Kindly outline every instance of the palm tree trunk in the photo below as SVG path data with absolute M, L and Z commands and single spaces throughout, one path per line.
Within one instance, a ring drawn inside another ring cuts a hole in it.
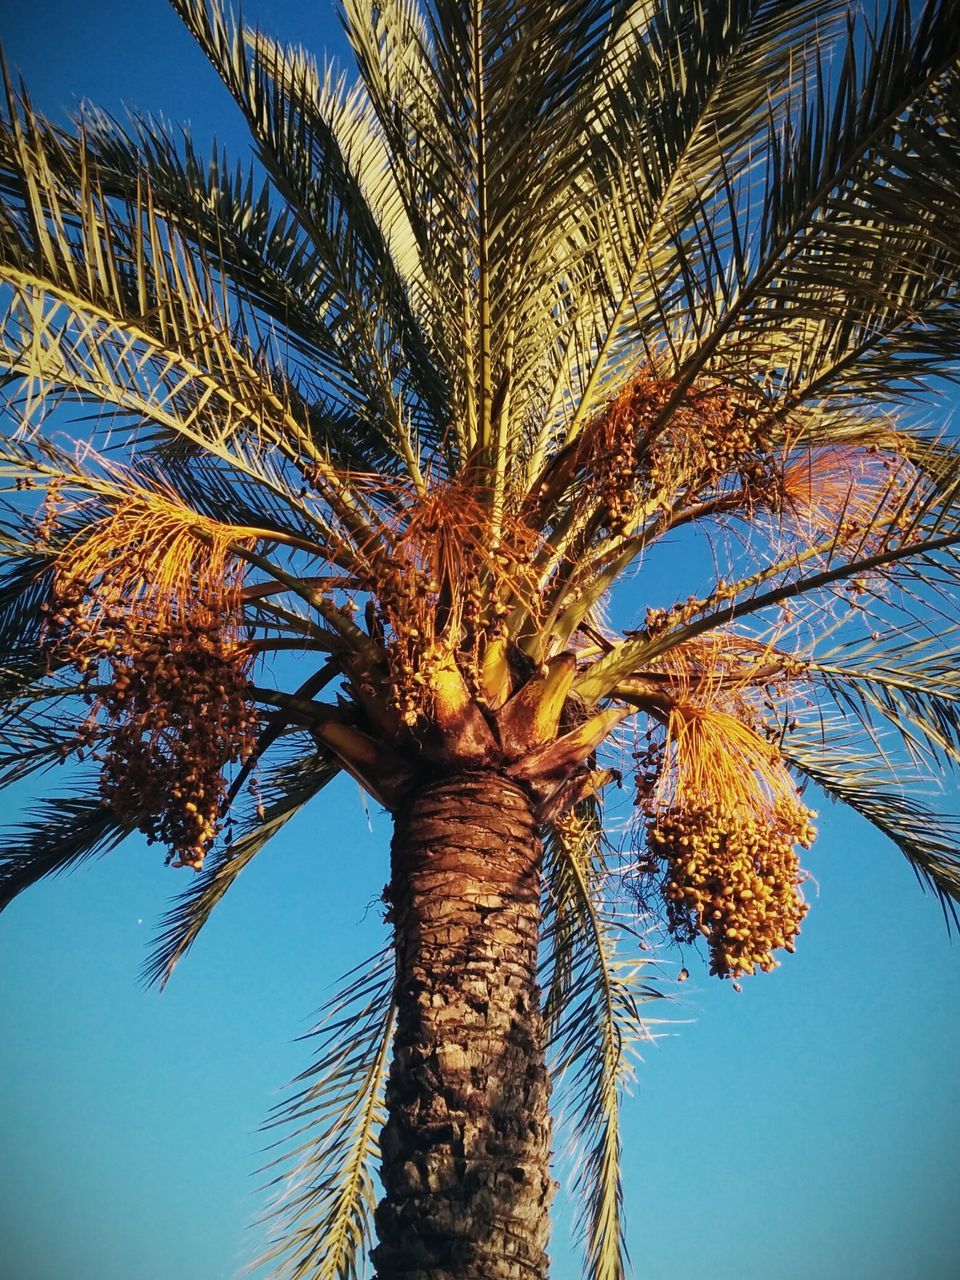
M 399 989 L 398 1023 L 387 1093 L 388 1118 L 382 1137 L 384 1197 L 375 1215 L 380 1243 L 372 1253 L 379 1280 L 540 1280 L 547 1275 L 548 1210 L 554 1187 L 549 1175 L 550 1126 L 543 1026 L 536 983 L 541 847 L 528 796 L 512 782 L 495 774 L 478 772 L 440 780 L 422 789 L 397 816 L 392 849 L 392 907 L 396 930 Z

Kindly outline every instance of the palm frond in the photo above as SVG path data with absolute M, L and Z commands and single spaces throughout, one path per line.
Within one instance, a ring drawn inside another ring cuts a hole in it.
M 43 799 L 28 807 L 30 818 L 7 832 L 0 855 L 0 910 L 7 906 L 18 894 L 44 877 L 72 869 L 86 859 L 106 853 L 118 845 L 128 833 L 110 809 L 102 805 L 98 794 L 67 794 Z M 94 783 L 90 791 L 97 791 Z
M 308 527 L 327 527 L 321 513 L 298 497 L 306 472 L 314 488 L 366 539 L 369 535 L 349 487 L 314 442 L 306 406 L 291 382 L 263 361 L 264 335 L 234 332 L 216 271 L 157 210 L 149 186 L 141 182 L 134 200 L 124 203 L 110 200 L 99 187 L 93 168 L 81 163 L 81 181 L 75 189 L 64 188 L 33 141 L 35 119 L 10 96 L 8 121 L 3 122 L 8 186 L 17 188 L 0 225 L 0 279 L 5 297 L 0 314 L 0 356 L 22 390 L 8 389 L 5 398 L 11 408 L 18 406 L 25 431 L 37 428 L 30 416 L 42 402 L 47 410 L 55 392 L 110 407 L 119 419 L 148 424 L 184 446 L 216 456 L 281 497 Z
M 379 1154 L 378 1133 L 385 1119 L 384 1093 L 389 1050 L 393 1035 L 395 974 L 392 949 L 388 947 L 345 975 L 323 1009 L 320 1021 L 309 1037 L 318 1041 L 314 1063 L 293 1082 L 294 1093 L 275 1108 L 267 1128 L 279 1128 L 287 1135 L 274 1145 L 283 1149 L 267 1167 L 277 1199 L 266 1220 L 277 1223 L 277 1238 L 250 1267 L 273 1263 L 274 1280 L 359 1280 L 372 1239 L 372 1219 L 377 1197 L 374 1173 Z
M 14 559 L 5 547 L 0 553 L 4 562 L 0 571 L 0 669 L 0 705 L 17 692 L 24 682 L 36 679 L 44 673 L 45 663 L 39 645 L 43 619 L 41 608 L 48 600 L 51 582 L 51 557 L 26 549 Z
M 944 645 L 947 636 L 917 628 L 908 660 L 895 661 L 889 652 L 871 656 L 868 650 L 881 648 L 876 644 L 859 644 L 848 658 L 841 652 L 830 661 L 811 660 L 810 671 L 821 680 L 840 710 L 852 720 L 861 722 L 870 737 L 889 728 L 895 730 L 907 752 L 932 769 L 942 762 L 960 768 L 960 684 L 957 667 L 960 650 Z
M 27 683 L 22 673 L 15 673 L 15 679 L 8 679 L 11 701 L 0 714 L 0 789 L 56 766 L 66 764 L 71 758 L 82 762 L 99 743 L 101 735 L 89 723 L 85 725 L 82 746 L 78 737 L 78 725 L 83 716 L 76 713 L 82 699 L 85 711 L 93 698 L 86 686 L 62 683 L 49 679 L 34 685 Z
M 230 285 L 240 301 L 283 331 L 282 345 L 289 357 L 323 368 L 328 387 L 347 377 L 344 395 L 352 384 L 339 358 L 336 345 L 312 303 L 315 290 L 323 286 L 314 251 L 287 211 L 273 209 L 268 182 L 217 151 L 206 161 L 186 134 L 178 138 L 167 124 L 134 115 L 128 128 L 87 103 L 76 122 L 77 137 L 45 121 L 21 94 L 22 108 L 30 126 L 31 145 L 65 189 L 79 189 L 87 170 L 106 197 L 134 203 L 140 188 L 150 186 L 157 211 L 176 224 L 182 235 L 211 262 L 228 271 Z M 6 131 L 0 141 L 0 188 L 15 198 L 19 195 L 17 149 Z
M 811 45 L 828 38 L 846 6 L 822 0 L 790 5 L 759 0 L 741 0 L 726 7 L 723 22 L 713 21 L 706 5 L 663 0 L 636 8 L 610 51 L 611 64 L 591 132 L 599 156 L 581 199 L 574 183 L 573 221 L 582 220 L 591 231 L 593 273 L 585 275 L 572 312 L 577 328 L 556 373 L 555 416 L 543 428 L 568 440 L 641 362 L 679 362 L 681 352 L 668 349 L 687 314 L 694 265 L 705 253 L 711 263 L 743 257 L 742 234 L 728 207 L 730 193 L 749 194 L 758 140 L 783 112 L 790 88 L 806 78 Z M 701 217 L 708 209 L 711 217 L 706 236 Z
M 960 819 L 935 811 L 922 802 L 905 794 L 897 778 L 886 775 L 874 752 L 865 756 L 850 739 L 844 745 L 842 733 L 831 734 L 829 743 L 817 740 L 802 731 L 786 735 L 783 745 L 783 756 L 796 770 L 814 782 L 830 797 L 840 801 L 859 813 L 896 845 L 907 859 L 921 884 L 932 889 L 941 903 L 947 923 L 960 929 L 957 906 L 960 901 Z
M 442 380 L 430 379 L 431 356 L 407 298 L 406 285 L 391 254 L 388 237 L 367 204 L 362 185 L 348 163 L 329 117 L 343 114 L 342 93 L 329 79 L 323 86 L 312 61 L 297 50 L 285 49 L 245 31 L 213 0 L 174 0 L 174 6 L 228 87 L 246 117 L 266 171 L 314 247 L 324 274 L 323 305 L 346 367 L 354 370 L 370 402 L 369 423 L 397 441 L 408 413 L 414 413 L 425 430 L 431 422 L 438 435 L 444 424 Z M 398 400 L 394 388 L 407 383 L 406 394 Z M 354 147 L 354 159 L 364 154 Z
M 160 932 L 142 974 L 146 982 L 163 986 L 170 978 L 176 965 L 193 944 L 215 908 L 251 861 L 288 821 L 296 815 L 340 770 L 324 755 L 315 753 L 293 759 L 270 770 L 264 780 L 262 817 L 257 810 L 242 824 L 240 834 L 223 848 L 210 854 L 188 890 L 180 895 L 162 920 Z
M 960 13 L 954 0 L 932 0 L 914 22 L 908 0 L 897 0 L 875 31 L 852 25 L 836 63 L 839 70 L 827 96 L 828 72 L 818 68 L 819 92 L 802 92 L 782 123 L 773 127 L 761 225 L 749 250 L 732 265 L 723 254 L 688 253 L 684 267 L 687 321 L 696 325 L 684 376 L 706 368 L 768 370 L 778 394 L 791 402 L 814 396 L 857 394 L 891 398 L 934 371 L 949 371 L 960 355 L 951 318 L 956 313 L 960 234 L 956 194 L 960 189 Z M 731 193 L 729 218 L 742 219 Z M 751 242 L 748 226 L 740 226 L 743 243 Z M 713 210 L 703 209 L 703 235 Z
M 79 190 L 93 179 L 103 196 L 135 204 L 142 189 L 149 188 L 155 211 L 208 263 L 230 296 L 235 326 L 260 336 L 310 390 L 310 422 L 315 432 L 326 427 L 317 443 L 342 465 L 367 469 L 378 463 L 390 471 L 398 466 L 397 438 L 387 432 L 367 389 L 369 368 L 352 364 L 329 321 L 326 272 L 316 248 L 286 205 L 275 199 L 272 185 L 217 153 L 206 163 L 187 136 L 177 139 L 167 125 L 135 116 L 129 130 L 89 106 L 78 121 L 78 139 L 55 128 L 32 111 L 24 96 L 23 107 L 34 149 L 64 189 Z M 18 156 L 11 136 L 0 135 L 0 186 L 16 199 Z M 330 115 L 345 114 L 350 103 L 326 87 Z M 352 438 L 368 441 L 367 453 L 350 456 L 342 445 Z
M 602 853 L 603 831 L 594 805 L 582 804 L 571 819 L 551 827 L 546 847 L 545 1008 L 550 1045 L 549 1058 L 559 1096 L 561 1121 L 571 1124 L 571 1148 L 576 1154 L 575 1193 L 581 1205 L 577 1226 L 585 1245 L 585 1273 L 592 1280 L 623 1280 L 627 1267 L 620 1160 L 621 1146 L 619 1123 L 621 1093 L 632 1078 L 637 1048 L 650 1034 L 639 1006 L 661 996 L 645 979 L 645 962 L 622 957 L 623 927 L 611 919 L 605 900 L 606 869 Z

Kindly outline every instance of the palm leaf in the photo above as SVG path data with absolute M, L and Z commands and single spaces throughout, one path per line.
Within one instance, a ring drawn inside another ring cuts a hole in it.
M 277 1222 L 278 1237 L 250 1267 L 273 1263 L 272 1276 L 280 1280 L 359 1280 L 372 1239 L 372 1216 L 377 1200 L 374 1172 L 379 1155 L 378 1133 L 385 1119 L 384 1092 L 389 1051 L 394 1027 L 394 967 L 392 949 L 388 947 L 346 974 L 322 1011 L 321 1020 L 309 1037 L 318 1041 L 314 1063 L 294 1081 L 294 1093 L 276 1107 L 267 1127 L 283 1129 L 287 1136 L 274 1144 L 284 1149 L 267 1167 L 277 1199 L 266 1220 Z
M 895 729 L 908 752 L 922 759 L 928 766 L 937 760 L 960 768 L 960 685 L 957 678 L 958 650 L 942 647 L 943 636 L 927 635 L 927 646 L 922 646 L 920 636 L 913 639 L 919 655 L 913 662 L 896 664 L 888 659 L 879 665 L 857 661 L 812 662 L 811 669 L 820 678 L 842 712 L 863 723 L 870 737 L 888 727 Z
M 80 184 L 73 190 L 62 187 L 33 138 L 37 121 L 11 97 L 5 130 L 7 182 L 16 189 L 21 209 L 0 224 L 0 279 L 8 287 L 0 318 L 0 355 L 10 372 L 25 385 L 24 424 L 41 399 L 54 389 L 112 407 L 122 419 L 149 423 L 183 446 L 211 454 L 281 497 L 307 527 L 326 525 L 298 496 L 306 467 L 314 485 L 365 541 L 369 535 L 348 487 L 314 442 L 306 405 L 292 384 L 264 362 L 270 345 L 261 336 L 233 333 L 214 269 L 157 210 L 150 187 L 141 183 L 135 199 L 125 204 L 108 200 L 83 158 Z M 5 399 L 13 408 L 17 392 L 9 391 Z
M 144 184 L 151 188 L 156 207 L 210 261 L 227 270 L 239 302 L 284 330 L 283 345 L 288 353 L 324 370 L 328 385 L 347 376 L 333 340 L 312 304 L 315 291 L 322 287 L 322 273 L 315 260 L 315 251 L 285 210 L 273 210 L 269 185 L 250 168 L 232 165 L 225 154 L 217 152 L 206 162 L 188 136 L 177 139 L 167 124 L 133 115 L 129 129 L 86 103 L 77 122 L 78 138 L 56 127 L 34 112 L 23 93 L 20 106 L 30 125 L 31 144 L 50 173 L 67 189 L 81 187 L 86 172 L 95 178 L 97 186 L 108 197 L 134 203 Z M 15 199 L 20 194 L 18 149 L 9 130 L 0 133 L 0 188 Z
M 729 173 L 750 174 L 750 157 L 772 116 L 779 119 L 788 87 L 805 76 L 805 47 L 815 35 L 827 39 L 844 6 L 833 3 L 782 4 L 744 0 L 727 6 L 723 22 L 710 21 L 705 5 L 664 1 L 635 9 L 627 31 L 614 44 L 604 101 L 593 128 L 603 162 L 596 165 L 587 204 L 590 228 L 596 240 L 593 286 L 576 299 L 578 335 L 557 375 L 565 380 L 575 410 L 569 415 L 561 397 L 556 401 L 558 416 L 570 418 L 561 438 L 570 439 L 611 391 L 680 329 L 698 262 L 705 251 L 712 263 L 741 256 L 739 227 L 728 210 Z M 712 216 L 707 239 L 698 223 L 707 208 Z M 574 219 L 585 216 L 584 206 L 574 203 Z
M 254 813 L 241 826 L 240 834 L 223 848 L 210 854 L 188 890 L 180 895 L 162 920 L 160 932 L 143 972 L 144 980 L 165 986 L 178 962 L 192 946 L 214 909 L 250 862 L 290 819 L 294 817 L 339 771 L 323 754 L 301 756 L 272 769 L 265 780 L 263 816 Z
M 544 981 L 547 992 L 544 1005 L 550 1039 L 551 1066 L 561 1099 L 560 1116 L 570 1124 L 572 1150 L 576 1153 L 575 1193 L 581 1204 L 577 1226 L 585 1245 L 585 1273 L 592 1280 L 621 1280 L 627 1274 L 620 1159 L 621 1145 L 619 1123 L 621 1093 L 633 1077 L 633 1061 L 638 1045 L 651 1036 L 639 1006 L 661 995 L 644 980 L 645 963 L 621 957 L 622 927 L 612 919 L 604 901 L 606 872 L 602 855 L 602 828 L 593 805 L 580 805 L 575 822 L 551 828 L 546 847 L 545 953 Z
M 960 48 L 960 14 L 954 0 L 929 3 L 914 25 L 907 0 L 897 0 L 877 29 L 866 36 L 856 25 L 848 32 L 831 94 L 805 92 L 772 141 L 762 220 L 754 249 L 731 285 L 723 285 L 719 274 L 726 264 L 691 255 L 685 270 L 687 296 L 698 298 L 698 337 L 685 376 L 708 366 L 770 368 L 776 372 L 779 393 L 793 399 L 851 392 L 885 395 L 957 358 L 949 317 L 955 313 L 960 226 L 953 192 L 960 189 L 960 82 L 956 71 Z M 702 312 L 710 299 L 723 300 L 708 322 Z M 938 168 L 936 183 L 929 178 L 933 154 Z
M 128 833 L 109 808 L 103 807 L 98 796 L 68 794 L 40 800 L 29 807 L 30 819 L 9 830 L 0 855 L 0 909 L 6 907 L 18 894 L 44 877 L 72 869 L 86 859 L 106 853 L 118 845 Z
M 329 118 L 339 110 L 338 94 L 329 82 L 322 88 L 313 62 L 294 50 L 285 50 L 244 30 L 227 16 L 216 0 L 174 0 L 174 6 L 232 93 L 250 125 L 262 164 L 314 247 L 324 272 L 323 309 L 328 311 L 345 366 L 354 370 L 369 403 L 370 428 L 391 433 L 395 445 L 405 422 L 404 399 L 397 400 L 393 385 L 416 380 L 406 402 L 425 428 L 431 419 L 438 434 L 444 419 L 442 381 L 428 379 L 431 359 L 383 231 L 367 204 L 362 186 L 347 162 Z
M 960 927 L 956 905 L 960 900 L 960 819 L 936 812 L 923 803 L 904 794 L 895 778 L 885 777 L 874 754 L 865 757 L 849 742 L 850 750 L 842 751 L 842 735 L 832 733 L 829 745 L 801 732 L 785 737 L 783 748 L 784 757 L 794 768 L 817 784 L 829 796 L 847 805 L 860 814 L 896 845 L 907 859 L 921 884 L 932 889 L 939 899 L 948 923 Z
M 4 556 L 5 562 L 0 570 L 0 676 L 0 703 L 5 703 L 27 681 L 35 680 L 43 674 L 45 667 L 44 657 L 39 647 L 43 618 L 41 608 L 49 598 L 51 557 L 25 551 L 13 558 L 7 552 Z

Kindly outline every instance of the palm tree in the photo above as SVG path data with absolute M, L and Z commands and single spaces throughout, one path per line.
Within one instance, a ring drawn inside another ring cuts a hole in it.
M 840 0 L 382 0 L 344 0 L 343 16 L 361 75 L 356 87 L 230 17 L 215 0 L 172 0 L 249 122 L 257 159 L 245 170 L 142 117 L 124 126 L 87 108 L 71 133 L 44 121 L 8 75 L 0 139 L 0 343 L 11 432 L 4 441 L 1 782 L 10 783 L 67 759 L 88 760 L 73 792 L 45 802 L 3 848 L 0 901 L 141 831 L 196 875 L 168 913 L 148 972 L 163 983 L 245 865 L 340 770 L 352 775 L 394 818 L 391 879 L 383 894 L 394 947 L 344 979 L 310 1070 L 275 1118 L 289 1136 L 276 1170 L 284 1229 L 266 1255 L 280 1277 L 354 1277 L 371 1242 L 378 1277 L 544 1277 L 547 1264 L 551 1074 L 567 1095 L 578 1149 L 587 1274 L 601 1280 L 624 1275 L 617 1108 L 652 987 L 633 926 L 651 912 L 681 942 L 701 942 L 713 974 L 736 982 L 792 950 L 806 910 L 798 852 L 814 839 L 808 781 L 862 813 L 895 843 L 951 915 L 960 893 L 960 831 L 912 797 L 906 784 L 960 761 L 960 677 L 956 671 L 960 453 L 938 422 L 919 426 L 914 402 L 960 358 L 960 2 L 892 0 L 872 23 Z M 710 550 L 711 585 L 618 631 L 607 622 L 606 601 L 671 538 Z M 80 444 L 66 446 L 46 416 L 73 401 L 96 410 Z M 632 819 L 616 851 L 603 812 L 625 775 Z M 284 687 L 285 650 L 314 663 L 298 687 Z

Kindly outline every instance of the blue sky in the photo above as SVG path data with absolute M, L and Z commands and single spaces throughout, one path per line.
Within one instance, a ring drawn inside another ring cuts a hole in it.
M 4 1098 L 0 1174 L 0 1275 L 11 1280 L 227 1280 L 255 1253 L 259 1125 L 283 1084 L 308 1062 L 309 1047 L 297 1042 L 336 976 L 376 947 L 382 929 L 376 899 L 387 876 L 388 823 L 364 806 L 353 783 L 339 781 L 247 870 L 163 995 L 143 990 L 137 975 L 164 903 L 185 881 L 140 842 L 29 893 L 0 920 L 0 1087 Z M 837 807 L 820 804 L 822 836 L 806 859 L 817 889 L 796 955 L 737 994 L 689 958 L 692 976 L 667 1014 L 677 1020 L 647 1052 L 625 1114 L 624 1157 L 632 1259 L 643 1280 L 706 1276 L 721 1280 L 950 1280 L 960 1273 L 957 1140 L 960 1135 L 958 948 L 896 849 Z M 8 59 L 23 72 L 36 103 L 54 117 L 84 96 L 118 112 L 124 102 L 189 123 L 198 145 L 215 133 L 237 155 L 243 144 L 238 114 L 163 0 L 36 0 L 30 8 L 0 0 L 0 27 Z M 312 47 L 343 50 L 330 3 L 251 1 L 244 12 L 272 33 Z M 553 1248 L 553 1280 L 574 1280 L 578 1270 L 569 1243 L 569 1206 L 561 1200 Z M 665 584 L 641 579 L 621 603 L 622 616 L 638 618 Z M 7 792 L 3 817 L 13 822 L 28 795 Z

